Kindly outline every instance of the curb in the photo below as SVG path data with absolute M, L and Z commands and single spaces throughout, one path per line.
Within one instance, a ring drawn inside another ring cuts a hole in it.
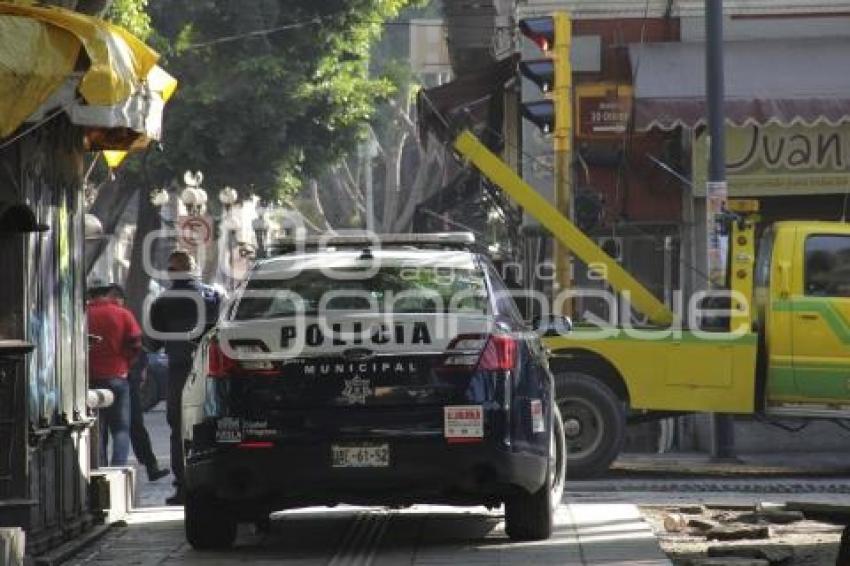
M 55 548 L 48 552 L 35 557 L 29 558 L 28 564 L 32 564 L 32 566 L 58 566 L 80 552 L 86 547 L 91 545 L 97 541 L 117 524 L 113 523 L 106 525 L 97 525 L 85 533 Z

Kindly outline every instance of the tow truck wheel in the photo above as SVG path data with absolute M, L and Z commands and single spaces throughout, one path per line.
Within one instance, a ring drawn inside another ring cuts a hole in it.
M 557 405 L 554 405 L 553 425 L 550 435 L 550 444 L 548 468 L 544 485 L 534 493 L 521 492 L 511 495 L 505 502 L 505 531 L 511 539 L 520 541 L 543 540 L 551 536 L 553 528 L 555 512 L 562 499 L 566 475 L 566 448 L 564 440 L 563 423 Z
M 557 401 L 562 415 L 568 455 L 567 474 L 572 478 L 582 478 L 595 477 L 605 473 L 620 451 L 625 437 L 625 411 L 622 402 L 612 390 L 603 382 L 589 375 L 576 372 L 564 372 L 556 375 L 556 387 Z
M 237 520 L 213 498 L 199 493 L 191 493 L 187 495 L 185 506 L 185 528 L 186 538 L 193 548 L 197 550 L 221 550 L 230 548 L 234 543 L 237 532 Z

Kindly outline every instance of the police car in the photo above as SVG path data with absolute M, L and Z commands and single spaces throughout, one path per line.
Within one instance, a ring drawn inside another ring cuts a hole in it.
M 235 539 L 237 522 L 266 522 L 271 512 L 297 507 L 344 504 L 401 506 L 424 503 L 497 507 L 504 504 L 506 533 L 517 541 L 549 538 L 554 512 L 563 492 L 565 457 L 562 423 L 554 400 L 553 381 L 538 334 L 525 325 L 491 262 L 474 250 L 471 234 L 382 236 L 381 239 L 342 236 L 296 242 L 290 252 L 258 262 L 225 311 L 216 329 L 203 339 L 184 392 L 183 410 L 186 468 L 185 527 L 188 541 L 197 549 L 229 547 Z

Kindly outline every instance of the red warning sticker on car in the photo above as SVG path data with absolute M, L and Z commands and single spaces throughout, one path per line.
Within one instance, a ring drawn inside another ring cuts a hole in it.
M 448 406 L 444 407 L 444 432 L 446 439 L 450 442 L 473 442 L 483 439 L 483 410 L 481 405 L 468 405 L 466 406 Z

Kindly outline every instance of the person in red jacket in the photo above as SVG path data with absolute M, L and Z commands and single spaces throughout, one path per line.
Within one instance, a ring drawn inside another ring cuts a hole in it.
M 93 388 L 103 388 L 111 390 L 114 396 L 113 404 L 99 412 L 102 419 L 101 434 L 101 462 L 116 466 L 126 466 L 130 444 L 130 387 L 127 379 L 131 365 L 141 349 L 141 330 L 133 314 L 111 296 L 112 286 L 103 286 L 92 289 L 87 306 L 88 332 L 91 337 L 89 348 L 89 385 Z M 112 457 L 107 461 L 108 438 L 112 436 Z

